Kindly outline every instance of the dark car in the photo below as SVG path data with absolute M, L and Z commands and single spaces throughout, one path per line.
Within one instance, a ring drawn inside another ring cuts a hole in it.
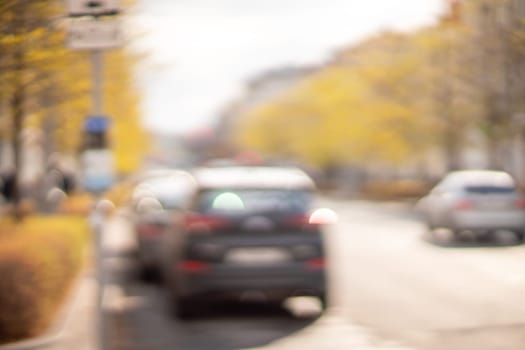
M 140 269 L 143 277 L 149 278 L 158 273 L 160 261 L 160 246 L 162 242 L 162 237 L 167 230 L 174 231 L 178 229 L 175 225 L 177 213 L 186 210 L 195 187 L 195 182 L 189 173 L 182 171 L 171 171 L 142 180 L 135 188 L 132 195 L 132 216 L 137 244 L 137 250 Z
M 269 301 L 281 301 L 291 296 L 318 296 L 324 305 L 326 292 L 325 273 L 325 259 L 322 234 L 320 225 L 311 221 L 311 206 L 315 187 L 311 179 L 301 170 L 293 168 L 247 167 L 201 168 L 194 173 L 199 188 L 194 197 L 189 211 L 183 218 L 185 229 L 182 234 L 167 235 L 171 240 L 166 246 L 165 277 L 176 316 L 189 317 L 204 303 L 229 298 L 240 298 L 251 295 L 263 295 Z

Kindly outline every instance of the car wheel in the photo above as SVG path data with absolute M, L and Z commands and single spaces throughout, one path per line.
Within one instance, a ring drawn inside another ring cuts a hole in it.
M 189 320 L 196 317 L 196 311 L 195 300 L 188 298 L 180 298 L 174 297 L 176 298 L 172 298 L 171 307 L 173 316 L 181 320 Z
M 158 270 L 151 266 L 141 264 L 139 268 L 139 275 L 140 279 L 144 282 L 159 282 L 160 280 L 160 274 Z
M 451 237 L 453 242 L 459 242 L 463 241 L 464 237 L 464 236 L 461 231 L 457 229 L 449 228 L 450 234 Z
M 516 233 L 516 237 L 518 241 L 523 243 L 524 241 L 525 243 L 525 231 L 517 231 Z
M 325 293 L 324 293 L 318 296 L 318 297 L 320 304 L 322 312 L 323 311 L 324 311 L 328 308 L 328 304 L 327 297 Z

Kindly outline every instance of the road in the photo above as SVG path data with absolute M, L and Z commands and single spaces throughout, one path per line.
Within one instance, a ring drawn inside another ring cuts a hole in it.
M 517 244 L 512 234 L 501 232 L 491 241 L 475 242 L 467 238 L 455 243 L 444 231 L 430 238 L 423 226 L 405 204 L 323 200 L 320 204 L 333 209 L 339 214 L 339 222 L 326 231 L 330 278 L 329 310 L 320 316 L 317 301 L 307 298 L 292 300 L 285 308 L 248 303 L 217 306 L 202 318 L 189 322 L 179 322 L 170 316 L 162 287 L 157 284 L 139 282 L 134 273 L 132 254 L 134 244 L 127 221 L 123 218 L 114 219 L 106 228 L 105 239 L 107 282 L 105 293 L 105 306 L 108 316 L 110 350 L 131 349 L 223 350 L 244 349 L 285 350 L 290 349 L 397 349 L 447 350 L 484 349 L 521 350 L 525 348 L 525 275 L 524 270 L 525 246 Z

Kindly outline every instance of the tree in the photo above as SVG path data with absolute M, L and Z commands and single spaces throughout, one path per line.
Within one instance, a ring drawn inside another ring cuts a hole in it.
M 47 140 L 46 144 L 49 154 L 53 151 L 74 155 L 78 152 L 81 141 L 81 131 L 84 119 L 90 112 L 90 67 L 87 53 L 72 51 L 65 47 L 65 40 L 67 23 L 63 18 L 63 2 L 54 0 L 1 0 L 0 5 L 0 111 L 4 111 L 2 118 L 2 137 L 10 135 L 14 156 L 14 172 L 16 187 L 13 198 L 16 209 L 21 199 L 20 187 L 21 147 L 20 136 L 24 128 L 29 126 L 43 129 Z M 140 126 L 139 96 L 133 81 L 133 69 L 137 61 L 124 49 L 118 49 L 108 55 L 107 82 L 105 89 L 105 99 L 108 103 L 108 112 L 113 117 L 114 135 L 112 146 L 116 152 L 117 170 L 125 173 L 137 169 L 146 149 L 146 136 Z
M 23 128 L 24 118 L 37 103 L 34 97 L 38 95 L 42 86 L 42 82 L 48 75 L 51 61 L 49 54 L 54 49 L 55 37 L 52 25 L 52 21 L 60 9 L 56 2 L 50 1 L 42 1 L 4 0 L 0 5 L 0 50 L 1 54 L 0 63 L 0 95 L 10 117 L 10 127 L 14 164 L 12 200 L 15 208 L 15 215 L 19 216 L 18 208 L 22 195 L 20 191 L 21 145 L 20 136 Z
M 430 138 L 420 136 L 427 119 L 420 118 L 420 107 L 413 95 L 414 74 L 418 68 L 417 49 L 406 35 L 385 33 L 341 54 L 336 62 L 274 102 L 244 116 L 245 121 L 238 133 L 241 143 L 271 155 L 293 156 L 313 165 L 325 167 L 344 162 L 360 165 L 375 163 L 384 164 L 401 164 L 426 148 Z

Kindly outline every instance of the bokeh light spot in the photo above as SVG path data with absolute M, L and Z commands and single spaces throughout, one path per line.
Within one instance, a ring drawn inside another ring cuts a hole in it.
M 311 215 L 308 222 L 311 224 L 321 224 L 319 225 L 328 224 L 334 224 L 338 222 L 338 216 L 336 212 L 328 208 L 322 208 L 315 210 Z
M 228 210 L 242 210 L 246 208 L 241 198 L 237 194 L 229 192 L 224 192 L 226 193 L 222 193 L 215 198 L 212 204 L 213 209 Z

